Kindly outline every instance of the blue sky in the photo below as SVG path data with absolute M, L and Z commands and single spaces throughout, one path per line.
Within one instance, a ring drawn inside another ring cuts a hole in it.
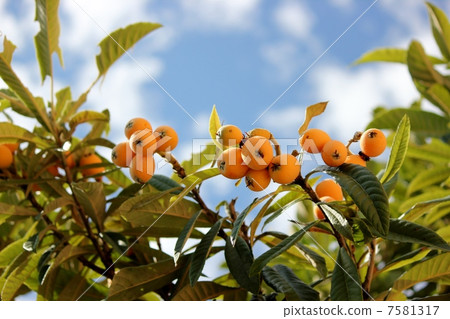
M 427 53 L 439 55 L 431 35 L 424 2 L 413 0 L 383 0 L 375 1 L 337 0 L 293 0 L 271 1 L 266 0 L 118 1 L 63 0 L 60 5 L 61 25 L 60 45 L 63 50 L 65 69 L 57 68 L 55 83 L 57 90 L 71 84 L 74 97 L 83 92 L 96 76 L 95 56 L 99 51 L 97 44 L 111 31 L 138 21 L 158 22 L 164 25 L 139 43 L 129 52 L 139 64 L 126 56 L 122 57 L 109 72 L 104 82 L 92 90 L 85 108 L 100 110 L 110 108 L 112 129 L 109 138 L 117 143 L 123 140 L 123 126 L 129 118 L 140 116 L 149 119 L 154 127 L 164 124 L 173 126 L 180 135 L 180 146 L 174 153 L 179 159 L 187 159 L 192 151 L 192 138 L 208 138 L 208 118 L 213 103 L 217 106 L 221 118 L 225 123 L 238 125 L 244 132 L 256 127 L 267 127 L 278 138 L 297 139 L 297 127 L 302 123 L 305 106 L 321 101 L 330 101 L 326 113 L 312 122 L 312 126 L 323 128 L 335 138 L 344 141 L 366 126 L 373 108 L 378 105 L 395 106 L 407 105 L 418 97 L 404 66 L 377 64 L 351 66 L 352 62 L 369 50 L 387 46 L 406 47 L 412 38 L 424 42 Z M 34 59 L 33 38 L 39 27 L 34 21 L 34 5 L 28 0 L 5 0 L 0 2 L 0 32 L 18 46 L 12 63 L 26 85 L 34 92 L 48 98 L 49 92 L 48 80 L 41 87 L 38 67 Z M 223 197 L 240 196 L 239 208 L 247 205 L 254 196 L 242 185 L 236 189 L 233 182 L 221 177 L 209 183 L 214 187 L 203 187 L 204 195 L 213 208 Z M 187 111 L 197 121 L 198 125 L 145 73 L 152 75 Z M 252 127 L 252 123 L 297 79 L 299 80 Z M 450 2 L 441 0 L 433 1 L 449 14 Z M 21 119 L 21 124 L 30 130 L 35 122 Z M 170 168 L 165 167 L 159 173 L 170 174 Z M 109 150 L 99 150 L 107 156 Z M 343 32 L 360 17 L 348 31 Z M 6 120 L 0 113 L 0 121 Z

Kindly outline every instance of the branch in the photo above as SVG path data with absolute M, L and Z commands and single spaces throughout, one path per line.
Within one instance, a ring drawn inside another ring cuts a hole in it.
M 372 281 L 374 277 L 374 272 L 376 271 L 375 264 L 375 240 L 373 240 L 369 243 L 368 247 L 369 253 L 369 264 L 365 280 L 363 284 L 364 293 L 365 295 L 365 299 L 369 299 L 367 298 L 371 296 L 366 295 L 370 292 L 370 290 Z

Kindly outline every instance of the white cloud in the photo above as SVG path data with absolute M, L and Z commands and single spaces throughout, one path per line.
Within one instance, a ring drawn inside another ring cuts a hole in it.
M 265 76 L 270 79 L 274 79 L 278 81 L 286 81 L 290 79 L 298 73 L 299 63 L 299 53 L 294 43 L 287 41 L 282 41 L 282 42 L 266 45 L 261 48 L 261 52 L 263 59 L 267 61 L 271 66 L 270 70 L 266 70 Z
M 252 27 L 258 11 L 259 0 L 248 0 L 244 1 L 240 0 L 199 0 L 195 1 L 179 1 L 183 11 L 182 17 L 184 18 L 183 24 L 188 27 L 210 31 L 211 29 L 224 30 L 245 30 Z
M 33 5 L 29 5 L 29 3 L 17 3 L 21 14 L 17 16 L 8 11 L 8 7 L 9 1 L 0 1 L 0 35 L 6 36 L 10 40 L 19 48 L 23 49 L 27 46 L 33 45 L 33 37 L 39 31 L 38 23 L 34 22 L 35 14 Z
M 303 2 L 297 2 L 290 0 L 283 2 L 276 10 L 274 14 L 274 18 L 275 22 L 280 29 L 282 31 L 286 34 L 294 37 L 300 39 L 305 39 L 309 38 L 313 26 L 315 22 L 315 16 Z

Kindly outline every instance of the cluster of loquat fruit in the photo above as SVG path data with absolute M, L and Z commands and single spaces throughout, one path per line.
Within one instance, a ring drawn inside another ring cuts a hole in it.
M 320 153 L 323 160 L 328 166 L 336 167 L 346 163 L 361 165 L 365 167 L 367 162 L 371 157 L 375 157 L 382 154 L 386 147 L 387 142 L 384 134 L 381 130 L 374 128 L 369 129 L 362 133 L 356 133 L 352 141 L 359 141 L 361 151 L 357 154 L 352 154 L 348 148 L 349 145 L 345 146 L 342 142 L 336 140 L 332 140 L 328 134 L 322 130 L 314 128 L 305 131 L 299 141 L 304 151 L 311 153 Z M 323 202 L 343 201 L 344 197 L 341 187 L 332 179 L 326 179 L 317 184 L 315 191 L 320 200 Z M 314 208 L 314 213 L 317 219 L 325 219 L 323 212 L 317 205 Z
M 155 170 L 155 161 L 153 156 L 155 153 L 164 154 L 174 150 L 178 143 L 178 136 L 176 132 L 172 127 L 165 125 L 159 126 L 153 131 L 150 122 L 143 118 L 132 118 L 126 125 L 124 130 L 127 141 L 119 143 L 113 148 L 111 156 L 113 163 L 120 167 L 128 167 L 132 179 L 138 183 L 146 183 L 153 177 Z
M 217 159 L 217 165 L 221 174 L 230 179 L 240 179 L 245 177 L 247 187 L 253 191 L 262 191 L 273 181 L 280 184 L 289 184 L 295 181 L 300 174 L 301 164 L 295 156 L 290 154 L 281 154 L 274 156 L 274 139 L 269 130 L 259 128 L 254 129 L 244 135 L 238 127 L 233 125 L 224 125 L 216 132 L 217 140 L 223 147 L 223 151 Z M 349 149 L 350 144 L 346 146 L 341 142 L 333 139 L 322 129 L 312 128 L 305 131 L 299 141 L 303 151 L 314 154 L 320 153 L 325 165 L 336 167 L 346 163 L 357 164 L 365 167 L 368 160 L 382 154 L 386 147 L 387 142 L 384 133 L 376 128 L 369 129 L 363 133 L 357 133 L 351 141 L 359 141 L 361 151 L 357 154 L 353 154 Z M 344 199 L 341 187 L 333 179 L 327 179 L 320 182 L 315 189 L 317 195 L 322 202 L 340 201 Z M 317 205 L 314 211 L 317 219 L 326 219 L 322 211 Z

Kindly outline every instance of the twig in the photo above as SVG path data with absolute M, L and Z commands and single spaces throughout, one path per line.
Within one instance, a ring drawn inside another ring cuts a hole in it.
M 375 266 L 375 240 L 373 240 L 369 243 L 368 247 L 369 253 L 369 264 L 365 280 L 363 284 L 363 290 L 365 295 L 365 299 L 369 298 L 368 294 L 370 291 L 372 281 L 374 276 Z

